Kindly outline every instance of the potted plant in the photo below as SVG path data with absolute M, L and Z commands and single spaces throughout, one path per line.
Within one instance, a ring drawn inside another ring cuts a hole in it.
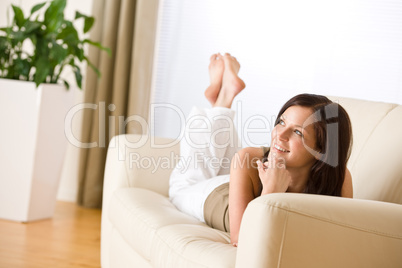
M 76 83 L 78 87 L 82 88 L 82 75 L 79 62 L 86 62 L 99 75 L 99 71 L 94 67 L 85 55 L 83 47 L 87 44 L 95 46 L 110 53 L 110 51 L 99 44 L 88 39 L 81 39 L 74 23 L 79 20 L 84 20 L 83 33 L 87 33 L 91 28 L 94 22 L 94 18 L 77 12 L 73 21 L 65 20 L 64 13 L 67 0 L 55 0 L 35 5 L 26 17 L 20 7 L 12 5 L 14 15 L 10 26 L 0 28 L 0 122 L 3 129 L 0 133 L 0 160 L 2 164 L 0 171 L 0 218 L 24 222 L 51 217 L 53 214 L 64 156 L 67 146 L 67 140 L 64 133 L 65 118 L 66 114 L 73 104 L 73 95 L 70 89 L 70 83 L 62 77 L 62 72 L 69 69 L 74 73 Z

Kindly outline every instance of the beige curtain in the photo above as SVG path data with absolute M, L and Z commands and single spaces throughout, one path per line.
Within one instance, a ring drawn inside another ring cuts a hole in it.
M 88 68 L 86 77 L 84 102 L 92 105 L 84 110 L 81 138 L 83 143 L 87 144 L 89 148 L 82 148 L 80 154 L 78 203 L 84 207 L 100 208 L 102 203 L 103 178 L 108 144 L 113 135 L 123 134 L 118 127 L 119 117 L 125 119 L 132 115 L 138 115 L 147 120 L 148 116 L 150 98 L 151 76 L 156 25 L 158 0 L 95 0 L 93 4 L 93 15 L 95 19 L 95 24 L 91 34 L 91 39 L 98 41 L 111 49 L 112 53 L 111 57 L 106 53 L 95 48 L 89 49 L 89 58 L 102 74 L 100 80 L 92 69 Z M 123 132 L 130 133 L 141 133 L 145 131 L 138 125 L 129 125 Z

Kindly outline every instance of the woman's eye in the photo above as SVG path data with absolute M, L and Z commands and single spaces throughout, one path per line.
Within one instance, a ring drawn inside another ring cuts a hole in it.
M 302 132 L 298 130 L 295 130 L 295 133 L 300 136 L 303 136 Z
M 285 123 L 281 118 L 279 121 L 280 126 L 281 125 L 285 125 Z

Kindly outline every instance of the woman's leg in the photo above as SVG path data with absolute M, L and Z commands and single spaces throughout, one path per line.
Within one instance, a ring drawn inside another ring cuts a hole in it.
M 210 192 L 218 186 L 229 181 L 229 173 L 231 156 L 227 156 L 227 152 L 232 152 L 238 150 L 234 148 L 238 144 L 234 140 L 233 135 L 236 131 L 230 125 L 234 115 L 234 111 L 224 108 L 214 108 L 210 109 L 203 109 L 193 108 L 188 118 L 184 136 L 180 142 L 180 158 L 170 177 L 169 195 L 172 202 L 178 209 L 197 218 L 201 221 L 204 221 L 203 207 L 204 203 Z M 234 150 L 228 150 L 230 146 Z
M 181 140 L 180 147 L 180 159 L 177 165 L 173 171 L 170 178 L 170 187 L 169 194 L 172 202 L 182 211 L 194 216 L 204 222 L 203 213 L 203 205 L 206 198 L 211 191 L 218 186 L 228 181 L 228 176 L 230 168 L 230 161 L 235 152 L 238 150 L 238 143 L 237 134 L 233 124 L 234 111 L 230 109 L 233 99 L 244 87 L 244 83 L 237 76 L 239 65 L 235 59 L 229 55 L 225 55 L 223 58 L 217 59 L 212 56 L 210 67 L 211 85 L 207 90 L 210 97 L 209 100 L 214 107 L 211 109 L 203 109 L 193 108 L 188 118 L 185 131 L 185 137 Z M 216 89 L 215 85 L 219 84 L 219 75 L 223 79 L 221 88 L 218 93 L 214 92 Z M 232 85 L 237 85 L 236 89 Z M 215 99 L 214 94 L 218 94 Z M 240 80 L 237 82 L 231 80 Z
M 209 74 L 210 80 L 210 84 L 206 90 L 204 94 L 207 99 L 211 104 L 213 106 L 214 106 L 220 90 L 222 86 L 223 75 L 224 71 L 224 63 L 222 55 L 219 52 L 218 54 L 214 54 L 210 57 Z

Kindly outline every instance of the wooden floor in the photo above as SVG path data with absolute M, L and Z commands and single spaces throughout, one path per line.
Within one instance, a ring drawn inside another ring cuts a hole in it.
M 52 219 L 28 223 L 27 224 L 8 221 L 0 220 L 0 267 L 15 268 L 21 267 L 25 268 L 70 267 L 100 267 L 100 232 L 101 210 L 85 209 L 80 207 L 75 204 L 66 202 L 57 202 L 55 214 Z

